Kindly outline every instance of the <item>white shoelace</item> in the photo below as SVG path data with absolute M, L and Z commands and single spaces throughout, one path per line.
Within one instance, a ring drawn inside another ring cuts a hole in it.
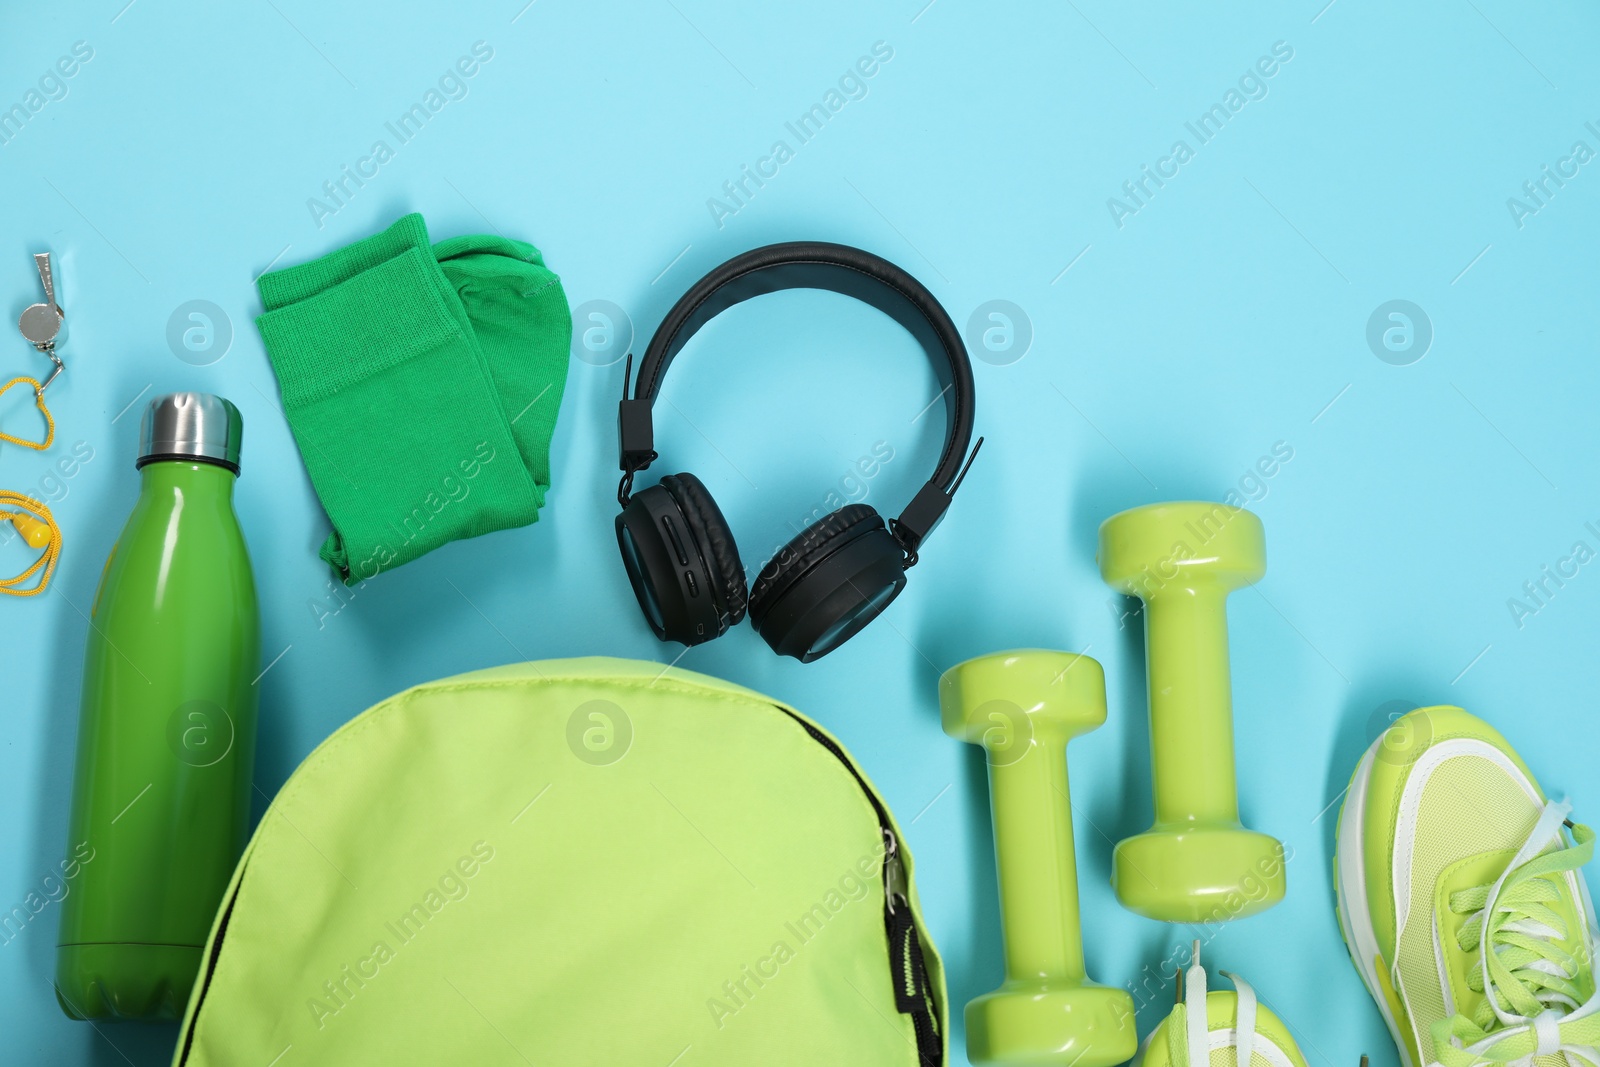
M 1575 961 L 1555 943 L 1567 934 L 1552 923 L 1561 921 L 1544 906 L 1550 899 L 1549 877 L 1575 871 L 1592 855 L 1594 834 L 1585 827 L 1574 828 L 1575 845 L 1566 845 L 1560 832 L 1572 805 L 1548 801 L 1529 834 L 1467 922 L 1478 923 L 1477 973 L 1482 976 L 1486 1002 L 1495 1018 L 1487 1027 L 1461 1014 L 1433 1025 L 1436 1064 L 1440 1067 L 1469 1067 L 1483 1063 L 1526 1066 L 1536 1057 L 1564 1053 L 1568 1063 L 1600 1067 L 1600 990 L 1593 991 L 1581 1005 L 1557 987 L 1541 984 L 1535 975 L 1546 975 L 1569 987 L 1578 970 L 1591 967 L 1599 945 L 1594 928 L 1584 931 L 1589 960 Z M 1512 1000 L 1540 1006 L 1532 1016 L 1515 1010 Z M 1470 897 L 1483 888 L 1452 893 L 1451 897 Z M 1580 905 L 1576 920 L 1587 924 L 1588 916 Z M 1525 972 L 1534 984 L 1524 985 L 1517 972 Z M 1508 955 L 1519 962 L 1509 965 L 1500 957 Z M 1553 840 L 1563 846 L 1546 852 Z
M 1203 966 L 1196 962 L 1185 971 L 1185 1034 L 1189 1067 L 1209 1067 L 1211 1050 L 1206 1003 L 1207 993 L 1207 975 Z M 1234 1029 L 1235 1037 L 1234 1044 L 1237 1067 L 1250 1067 L 1254 1052 L 1257 998 L 1250 984 L 1233 972 L 1219 971 L 1231 980 L 1237 990 L 1237 1011 Z

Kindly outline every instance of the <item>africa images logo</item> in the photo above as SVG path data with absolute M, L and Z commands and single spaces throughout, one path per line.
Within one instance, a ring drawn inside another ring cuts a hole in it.
M 865 99 L 869 91 L 868 83 L 895 55 L 893 47 L 880 39 L 871 46 L 871 55 L 861 55 L 823 94 L 821 98 L 784 125 L 788 137 L 776 139 L 766 153 L 755 160 L 754 165 L 742 164 L 738 175 L 724 182 L 719 196 L 708 197 L 706 205 L 716 228 L 723 229 L 726 219 L 738 214 L 769 181 L 777 177 L 782 167 L 795 158 L 797 150 L 819 135 L 827 124 L 851 102 Z
M 465 900 L 471 892 L 471 882 L 495 856 L 495 848 L 481 839 L 471 846 L 470 855 L 462 855 L 451 865 L 416 899 L 383 926 L 383 933 L 366 953 L 351 963 L 342 965 L 335 974 L 324 982 L 319 992 L 307 998 L 306 1006 L 318 1030 L 323 1029 L 331 1019 L 349 1007 L 361 992 L 398 958 L 399 950 L 417 940 L 450 904 Z
M 420 97 L 383 126 L 394 142 L 385 137 L 374 141 L 367 152 L 350 164 L 341 165 L 338 174 L 323 183 L 321 197 L 312 196 L 305 202 L 311 218 L 319 230 L 325 227 L 326 219 L 341 211 L 367 183 L 379 175 L 381 167 L 395 158 L 398 150 L 416 137 L 433 117 L 442 112 L 449 103 L 464 100 L 470 92 L 468 83 L 494 56 L 494 50 L 486 41 L 480 40 L 470 46 L 470 55 L 463 54 L 428 87 Z
M 1268 83 L 1296 54 L 1288 41 L 1280 40 L 1271 45 L 1270 55 L 1263 55 L 1238 78 L 1236 85 L 1225 90 L 1220 99 L 1192 120 L 1184 123 L 1184 128 L 1195 142 L 1192 146 L 1186 138 L 1175 139 L 1167 154 L 1155 160 L 1154 166 L 1143 163 L 1138 176 L 1124 182 L 1121 188 L 1122 198 L 1114 196 L 1107 199 L 1106 204 L 1111 220 L 1119 230 L 1125 227 L 1127 219 L 1139 213 L 1169 181 L 1178 177 L 1183 166 L 1195 158 L 1198 148 L 1207 144 L 1220 134 L 1233 117 L 1243 111 L 1248 103 L 1265 99 L 1270 91 Z

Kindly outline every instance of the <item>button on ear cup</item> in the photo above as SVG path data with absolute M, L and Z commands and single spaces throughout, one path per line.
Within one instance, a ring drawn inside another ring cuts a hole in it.
M 744 570 L 732 533 L 720 509 L 701 481 L 690 473 L 665 476 L 660 483 L 673 497 L 678 504 L 693 538 L 699 545 L 716 586 L 713 592 L 723 606 L 729 626 L 739 623 L 746 616 L 747 592 Z
M 852 503 L 809 526 L 766 565 L 751 590 L 750 609 L 752 624 L 775 651 L 808 662 L 827 654 L 871 621 L 904 588 L 904 553 L 873 507 Z
M 715 577 L 705 558 L 709 553 L 696 528 L 702 517 L 691 520 L 676 496 L 661 484 L 644 489 L 630 498 L 615 523 L 619 547 L 629 578 L 642 611 L 657 637 L 693 646 L 725 633 L 729 624 L 726 602 L 713 590 L 721 578 Z

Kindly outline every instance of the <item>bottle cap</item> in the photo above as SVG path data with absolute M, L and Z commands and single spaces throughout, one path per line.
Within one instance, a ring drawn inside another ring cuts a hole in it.
M 230 401 L 215 395 L 197 392 L 179 392 L 158 396 L 149 403 L 142 420 L 137 468 L 152 462 L 176 460 L 212 463 L 238 474 L 243 416 Z

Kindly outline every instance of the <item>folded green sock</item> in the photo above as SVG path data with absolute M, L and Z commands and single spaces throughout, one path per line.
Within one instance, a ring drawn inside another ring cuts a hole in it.
M 464 305 L 486 357 L 493 382 L 524 463 L 542 492 L 550 485 L 549 449 L 568 369 L 572 315 L 558 277 L 546 268 L 538 250 L 529 244 L 496 236 L 475 235 L 447 239 L 433 246 L 433 254 Z
M 548 451 L 566 375 L 571 329 L 565 294 L 532 245 L 497 237 L 462 237 L 430 247 L 422 216 L 413 213 L 380 233 L 310 263 L 265 275 L 258 281 L 266 311 L 257 321 L 282 390 L 286 414 L 316 491 L 335 528 L 319 553 L 351 585 L 449 542 L 535 521 L 550 480 Z

